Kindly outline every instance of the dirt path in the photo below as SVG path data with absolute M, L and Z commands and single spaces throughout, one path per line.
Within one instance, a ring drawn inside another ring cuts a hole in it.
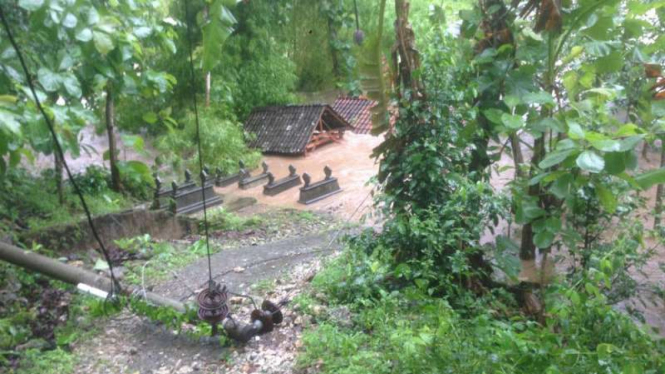
M 211 266 L 213 270 L 213 278 L 216 282 L 225 284 L 231 290 L 238 293 L 245 293 L 250 291 L 250 286 L 264 279 L 278 279 L 285 276 L 288 271 L 297 264 L 303 263 L 338 248 L 338 244 L 332 241 L 334 234 L 326 232 L 300 237 L 292 238 L 260 246 L 248 246 L 232 250 L 226 250 L 211 256 Z M 177 277 L 155 287 L 153 291 L 172 298 L 185 301 L 192 301 L 195 293 L 206 287 L 208 280 L 208 266 L 206 257 L 177 272 Z
M 219 345 L 218 341 L 207 339 L 195 340 L 182 334 L 167 330 L 145 319 L 125 312 L 102 323 L 102 332 L 74 348 L 79 360 L 75 373 L 185 374 L 199 371 L 205 373 L 287 373 L 292 371 L 302 329 L 309 323 L 308 319 L 293 312 L 290 306 L 285 309 L 285 322 L 273 332 L 254 339 L 244 346 L 226 348 Z M 320 258 L 329 255 L 340 246 L 335 242 L 331 243 L 334 233 L 322 232 L 301 237 L 292 238 L 257 246 L 246 246 L 231 250 L 225 250 L 214 255 L 211 260 L 215 278 L 222 281 L 234 292 L 251 294 L 259 303 L 264 296 L 276 301 L 293 298 L 320 267 Z M 192 302 L 196 290 L 207 282 L 207 259 L 203 258 L 177 272 L 177 277 L 156 286 L 155 292 Z M 240 298 L 231 298 L 231 310 L 240 320 L 247 321 L 252 305 Z M 259 284 L 262 288 L 252 288 Z

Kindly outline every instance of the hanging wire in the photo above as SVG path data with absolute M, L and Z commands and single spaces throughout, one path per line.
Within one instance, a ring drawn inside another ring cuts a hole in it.
M 191 94 L 193 99 L 196 129 L 196 140 L 198 148 L 198 157 L 199 167 L 201 174 L 201 192 L 203 204 L 204 224 L 204 229 L 207 255 L 209 279 L 209 288 L 213 289 L 213 281 L 211 263 L 211 256 L 209 242 L 209 233 L 207 216 L 207 212 L 205 192 L 205 181 L 203 177 L 204 173 L 203 164 L 203 156 L 200 135 L 200 129 L 198 108 L 196 94 L 196 78 L 193 57 L 193 46 L 190 23 L 189 2 L 190 1 L 184 0 L 185 8 L 187 34 L 189 54 L 191 77 L 190 81 L 192 88 Z
M 109 298 L 121 291 L 120 285 L 114 274 L 113 265 L 107 250 L 102 241 L 93 223 L 91 214 L 82 192 L 73 177 L 69 167 L 65 159 L 63 150 L 57 136 L 52 122 L 42 106 L 35 89 L 27 66 L 24 59 L 21 51 L 14 38 L 9 25 L 5 17 L 3 8 L 0 5 L 0 18 L 9 39 L 18 57 L 34 100 L 46 123 L 54 142 L 57 155 L 62 162 L 67 174 L 69 182 L 73 185 L 74 190 L 80 201 L 85 213 L 90 228 L 95 239 L 99 245 L 101 251 L 109 267 L 110 275 L 112 282 L 112 289 L 109 294 Z

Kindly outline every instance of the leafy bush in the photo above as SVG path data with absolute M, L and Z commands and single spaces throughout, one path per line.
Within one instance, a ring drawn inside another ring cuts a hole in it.
M 201 146 L 203 154 L 203 162 L 213 170 L 218 167 L 224 172 L 229 173 L 238 172 L 238 161 L 241 160 L 250 168 L 256 167 L 261 157 L 260 152 L 248 149 L 245 143 L 242 125 L 235 121 L 235 118 L 219 113 L 213 109 L 209 109 L 199 112 Z M 198 170 L 198 151 L 196 141 L 196 124 L 193 112 L 188 112 L 182 122 L 184 128 L 170 128 L 168 133 L 157 140 L 156 147 L 161 151 L 160 162 L 169 162 L 176 168 L 187 167 L 191 170 Z
M 109 191 L 110 171 L 102 167 L 96 165 L 92 165 L 87 167 L 84 173 L 74 174 L 74 180 L 84 194 L 100 194 Z
M 381 272 L 358 263 L 358 256 L 365 256 L 356 249 L 348 249 L 341 257 L 329 264 L 313 280 L 313 292 L 325 292 L 331 309 L 343 303 L 352 311 L 353 328 L 341 327 L 324 317 L 317 327 L 305 333 L 303 338 L 305 351 L 299 358 L 299 367 L 317 366 L 324 373 L 529 373 L 658 373 L 665 369 L 665 345 L 635 325 L 630 318 L 611 308 L 601 290 L 608 279 L 614 276 L 614 267 L 604 264 L 604 272 L 596 268 L 574 287 L 557 284 L 547 290 L 547 318 L 543 325 L 514 313 L 509 297 L 496 292 L 474 300 L 479 307 L 463 311 L 452 307 L 446 300 L 430 296 L 425 288 L 414 286 L 392 291 L 378 287 L 372 276 Z M 372 293 L 361 292 L 368 287 L 376 288 Z M 308 312 L 314 308 L 302 308 Z
M 83 218 L 83 211 L 78 197 L 74 194 L 70 184 L 64 190 L 65 197 L 64 205 L 60 204 L 56 191 L 54 174 L 52 170 L 48 170 L 38 177 L 32 176 L 24 169 L 10 169 L 0 181 L 0 223 L 5 223 L 8 234 L 16 235 L 25 230 L 35 230 L 46 227 L 61 224 L 73 223 Z M 119 210 L 134 204 L 132 199 L 112 191 L 107 188 L 109 181 L 107 172 L 103 169 L 96 167 L 91 167 L 86 173 L 75 175 L 76 180 L 81 183 L 86 201 L 93 215 L 104 214 Z

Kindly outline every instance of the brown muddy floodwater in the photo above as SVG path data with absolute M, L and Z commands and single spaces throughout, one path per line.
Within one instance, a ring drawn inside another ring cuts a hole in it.
M 269 165 L 269 169 L 277 180 L 288 175 L 288 167 L 291 163 L 300 175 L 306 172 L 312 177 L 312 183 L 324 179 L 324 167 L 329 166 L 333 171 L 332 175 L 338 179 L 342 192 L 310 205 L 304 205 L 297 202 L 299 198 L 299 188 L 295 187 L 274 196 L 263 195 L 263 187 L 257 187 L 247 190 L 240 190 L 236 184 L 222 188 L 216 188 L 216 192 L 227 196 L 227 200 L 232 197 L 251 197 L 256 198 L 259 204 L 283 208 L 290 208 L 302 210 L 324 211 L 333 213 L 342 220 L 347 220 L 353 215 L 351 221 L 357 222 L 363 214 L 368 213 L 372 205 L 372 198 L 368 196 L 372 189 L 368 182 L 378 171 L 378 163 L 370 157 L 372 150 L 382 142 L 383 137 L 346 133 L 340 143 L 332 143 L 321 147 L 305 156 L 293 157 L 273 155 L 264 155 L 263 160 Z M 253 176 L 261 172 L 260 168 L 250 172 Z

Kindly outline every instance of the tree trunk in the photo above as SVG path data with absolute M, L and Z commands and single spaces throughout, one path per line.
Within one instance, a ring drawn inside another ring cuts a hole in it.
M 521 149 L 520 140 L 517 134 L 510 134 L 510 140 L 513 156 L 514 165 L 515 169 L 515 178 L 521 178 L 525 176 L 520 166 L 524 163 L 523 153 Z
M 107 96 L 106 99 L 106 111 L 105 115 L 109 149 L 109 160 L 111 172 L 111 185 L 112 189 L 118 192 L 122 190 L 122 186 L 120 178 L 120 175 L 117 163 L 118 162 L 117 157 L 116 143 L 114 131 L 115 123 L 115 116 L 113 92 L 109 84 L 106 89 Z
M 534 243 L 534 234 L 532 224 L 528 223 L 523 226 L 520 249 L 520 260 L 531 260 L 535 259 L 536 247 Z M 534 147 L 534 152 L 531 161 L 531 175 L 535 169 L 536 171 L 537 166 L 545 155 L 545 135 L 543 134 L 535 140 Z M 537 198 L 540 203 L 540 187 L 538 183 L 529 187 L 528 194 Z
M 55 176 L 56 188 L 59 201 L 60 205 L 64 205 L 64 200 L 63 177 L 63 163 L 57 152 L 54 152 L 54 162 Z
M 655 208 L 654 229 L 661 225 L 661 218 L 663 210 L 663 196 L 665 193 L 665 185 L 659 184 L 657 188 Z M 661 153 L 660 166 L 661 168 L 665 167 L 665 138 L 661 138 Z
M 333 20 L 329 17 L 327 17 L 328 30 L 329 34 L 329 45 L 331 54 L 333 69 L 333 73 L 336 78 L 341 78 L 341 70 L 339 64 L 338 51 L 334 44 L 337 39 L 337 31 L 334 25 Z
M 415 34 L 408 20 L 410 5 L 408 1 L 402 0 L 395 0 L 396 19 L 395 23 L 396 41 L 393 50 L 393 59 L 397 73 L 397 80 L 400 86 L 400 91 L 410 89 L 414 98 L 419 99 L 424 98 L 424 91 L 422 83 L 419 79 L 413 76 L 413 72 L 420 68 L 420 57 L 415 45 Z M 402 91 L 397 93 L 401 95 Z

